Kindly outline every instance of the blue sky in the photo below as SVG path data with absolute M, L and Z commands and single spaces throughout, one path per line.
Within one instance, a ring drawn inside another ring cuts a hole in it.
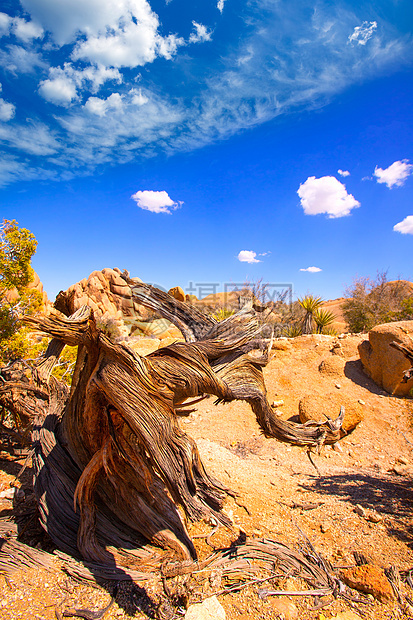
M 3 0 L 0 16 L 0 218 L 14 219 L 33 232 L 40 243 L 33 263 L 50 297 L 97 269 L 116 266 L 159 286 L 193 286 L 196 295 L 248 281 L 292 284 L 296 296 L 310 292 L 328 298 L 339 297 L 356 276 L 375 276 L 377 271 L 388 271 L 388 277 L 412 279 L 413 219 L 413 62 L 413 6 L 410 0 L 345 1 L 229 0 L 58 0 Z

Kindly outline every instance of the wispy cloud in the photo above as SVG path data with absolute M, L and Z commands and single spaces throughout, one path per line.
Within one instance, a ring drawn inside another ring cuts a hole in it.
M 85 108 L 89 110 L 92 113 L 97 115 L 101 117 L 106 115 L 107 112 L 118 109 L 122 108 L 122 96 L 118 93 L 112 93 L 107 99 L 103 99 L 96 97 L 90 97 L 85 104 Z
M 399 232 L 403 234 L 413 234 L 413 214 L 412 216 L 408 216 L 405 218 L 400 222 L 393 227 L 393 231 Z
M 0 36 L 5 36 L 11 33 L 15 35 L 19 39 L 27 43 L 34 39 L 42 38 L 44 33 L 43 29 L 39 24 L 34 21 L 26 21 L 25 19 L 18 17 L 12 17 L 4 13 L 0 13 Z
M 0 66 L 6 71 L 15 75 L 28 74 L 34 74 L 47 68 L 49 64 L 44 59 L 41 54 L 29 49 L 29 50 L 19 45 L 11 44 L 0 50 Z
M 0 98 L 0 120 L 6 122 L 10 120 L 14 117 L 15 113 L 15 106 L 12 104 L 6 101 L 2 98 Z
M 30 17 L 23 24 L 0 12 L 0 29 L 4 34 L 4 44 L 0 54 L 0 67 L 20 78 L 23 73 L 30 75 L 30 89 L 35 93 L 37 110 L 42 102 L 41 119 L 47 119 L 48 131 L 59 143 L 47 163 L 57 175 L 89 173 L 98 166 L 136 160 L 162 152 L 171 153 L 196 149 L 298 109 L 321 107 L 348 86 L 406 62 L 409 52 L 408 42 L 383 20 L 368 45 L 348 45 L 349 35 L 361 18 L 340 3 L 333 7 L 321 0 L 316 9 L 310 0 L 303 0 L 306 10 L 291 3 L 275 3 L 271 0 L 258 0 L 243 7 L 235 30 L 218 46 L 209 45 L 208 68 L 201 72 L 197 54 L 192 55 L 190 43 L 205 45 L 211 40 L 212 26 L 193 21 L 194 29 L 190 35 L 168 30 L 146 0 L 78 0 L 74 2 L 50 0 L 20 0 Z M 31 142 L 35 141 L 38 118 L 30 108 L 21 110 L 7 92 L 2 101 L 16 107 L 17 113 L 9 119 L 17 133 L 33 131 Z M 7 133 L 6 144 L 21 161 L 23 171 L 37 165 L 41 170 L 45 161 L 27 163 L 26 140 L 21 144 Z M 174 59 L 169 68 L 171 79 L 165 80 L 161 69 L 151 74 L 151 65 Z M 362 29 L 352 43 L 362 42 L 367 35 Z M 223 11 L 224 1 L 219 0 L 217 8 Z M 145 70 L 140 76 L 136 71 L 143 66 Z
M 211 41 L 212 37 L 212 32 L 208 30 L 206 26 L 196 22 L 197 21 L 192 22 L 195 32 L 191 33 L 189 40 L 190 43 L 196 43 L 200 42 Z
M 353 33 L 349 37 L 349 42 L 355 42 L 360 45 L 366 45 L 367 41 L 372 37 L 374 33 L 377 28 L 377 22 L 375 21 L 367 22 L 369 21 L 364 21 L 361 26 L 355 27 Z
M 251 264 L 261 262 L 260 260 L 256 258 L 257 254 L 254 251 L 250 250 L 241 250 L 238 255 L 237 257 L 240 262 L 246 262 Z
M 339 175 L 343 177 L 347 177 L 350 176 L 350 172 L 346 170 L 337 169 L 339 170 L 337 171 Z
M 323 271 L 321 270 L 323 269 L 313 266 L 306 268 L 300 268 L 300 271 L 305 272 L 315 273 Z
M 400 161 L 396 161 L 387 168 L 383 169 L 376 166 L 374 173 L 373 173 L 378 183 L 385 183 L 389 189 L 393 188 L 394 186 L 399 187 L 404 184 L 409 175 L 413 173 L 413 165 L 406 159 Z
M 346 216 L 350 214 L 352 209 L 360 206 L 360 203 L 356 200 L 352 194 L 348 194 L 345 185 L 332 176 L 326 176 L 319 178 L 313 176 L 308 178 L 303 184 L 301 184 L 297 192 L 300 198 L 301 204 L 306 215 L 312 215 L 325 214 L 330 218 L 336 218 Z
M 177 203 L 171 199 L 166 191 L 154 191 L 146 190 L 144 191 L 138 191 L 134 194 L 131 197 L 141 209 L 150 211 L 154 213 L 164 213 L 171 214 L 172 211 L 180 207 L 183 203 L 179 201 Z
M 217 6 L 218 10 L 222 13 L 224 8 L 225 0 L 218 0 Z
M 15 113 L 15 106 L 12 104 L 6 101 L 2 98 L 0 98 L 0 120 L 6 122 L 10 120 L 14 117 Z M 2 90 L 2 85 L 0 82 L 0 93 Z

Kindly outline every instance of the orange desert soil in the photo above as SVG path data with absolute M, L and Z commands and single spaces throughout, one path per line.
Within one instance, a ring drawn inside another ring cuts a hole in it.
M 270 403 L 278 404 L 277 414 L 284 419 L 298 420 L 299 403 L 302 398 L 310 395 L 325 399 L 332 419 L 338 415 L 342 402 L 357 404 L 363 415 L 363 421 L 333 448 L 326 445 L 313 459 L 319 471 L 313 467 L 304 448 L 294 447 L 263 437 L 252 412 L 246 403 L 237 402 L 214 406 L 212 398 L 202 401 L 195 412 L 181 419 L 182 428 L 196 440 L 205 466 L 210 472 L 237 493 L 236 499 L 229 497 L 224 508 L 238 530 L 242 529 L 249 538 L 271 538 L 298 550 L 303 546 L 305 533 L 317 552 L 331 563 L 337 573 L 355 565 L 353 551 L 361 552 L 371 564 L 384 569 L 394 566 L 401 572 L 413 568 L 412 542 L 413 401 L 390 396 L 379 388 L 363 373 L 356 347 L 367 335 L 348 335 L 337 337 L 313 335 L 275 341 L 273 358 L 264 371 Z M 78 583 L 61 570 L 61 561 L 56 557 L 54 572 L 36 569 L 17 572 L 7 579 L 1 575 L 0 618 L 6 620 L 56 618 L 55 606 L 64 600 L 63 608 L 72 607 L 103 608 L 110 600 L 108 589 Z M 353 603 L 337 598 L 326 608 L 314 610 L 315 599 L 311 597 L 270 597 L 260 600 L 256 583 L 237 592 L 218 596 L 229 620 L 290 618 L 323 620 L 331 618 L 375 619 L 412 618 L 413 609 L 407 605 L 401 607 L 396 601 L 381 603 L 370 595 L 367 604 Z M 155 584 L 121 584 L 115 603 L 104 618 L 154 618 L 153 607 L 157 595 Z M 22 476 L 27 498 L 14 503 L 0 499 L 0 517 L 13 519 L 13 515 L 30 499 L 30 471 Z M 6 489 L 22 463 L 10 460 L 1 453 L 0 490 Z M 216 547 L 228 546 L 237 536 L 221 527 L 210 539 Z M 270 589 L 300 590 L 308 586 L 290 577 L 271 585 Z M 47 538 L 32 525 L 32 539 L 24 541 L 48 548 Z M 205 538 L 194 538 L 201 559 L 212 552 Z M 192 535 L 208 534 L 214 527 L 201 523 L 188 526 Z M 343 360 L 342 364 L 330 364 L 329 371 L 319 372 L 320 362 L 338 357 Z M 413 599 L 413 592 L 403 583 L 402 593 Z

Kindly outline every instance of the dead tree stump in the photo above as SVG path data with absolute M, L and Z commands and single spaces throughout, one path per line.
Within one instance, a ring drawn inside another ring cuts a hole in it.
M 97 566 L 125 565 L 149 571 L 160 565 L 160 558 L 147 546 L 148 542 L 180 561 L 195 559 L 196 553 L 180 511 L 191 520 L 214 516 L 222 525 L 232 526 L 221 510 L 228 489 L 208 473 L 202 463 L 195 442 L 180 429 L 177 413 L 188 398 L 211 394 L 224 403 L 239 398 L 249 402 L 265 435 L 298 445 L 318 445 L 339 440 L 341 420 L 303 425 L 280 421 L 268 404 L 262 370 L 269 360 L 270 345 L 264 348 L 254 310 L 238 313 L 219 323 L 191 307 L 152 287 L 134 283 L 132 291 L 136 299 L 170 320 L 181 330 L 187 341 L 162 348 L 144 358 L 126 346 L 113 343 L 97 328 L 92 311 L 86 306 L 73 313 L 70 301 L 62 292 L 55 305 L 62 313 L 39 317 L 27 317 L 26 323 L 35 330 L 46 333 L 52 338 L 44 358 L 34 368 L 18 362 L 0 370 L 0 404 L 23 419 L 33 421 L 32 437 L 34 448 L 34 487 L 43 526 L 60 549 Z M 65 345 L 78 346 L 77 360 L 70 388 L 50 374 Z

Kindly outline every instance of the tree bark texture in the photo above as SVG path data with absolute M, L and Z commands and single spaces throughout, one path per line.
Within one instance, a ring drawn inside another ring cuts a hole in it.
M 262 369 L 268 363 L 271 343 L 263 343 L 254 310 L 238 313 L 219 323 L 192 307 L 148 285 L 131 282 L 132 294 L 139 302 L 153 309 L 180 328 L 187 342 L 164 347 L 145 357 L 140 356 L 127 346 L 111 342 L 96 326 L 92 311 L 85 305 L 75 313 L 65 293 L 59 295 L 56 305 L 63 314 L 26 318 L 27 325 L 52 337 L 44 358 L 35 368 L 16 362 L 0 370 L 0 404 L 22 419 L 33 419 L 34 469 L 34 488 L 40 511 L 41 522 L 59 548 L 96 566 L 124 565 L 149 571 L 159 566 L 160 558 L 146 543 L 162 548 L 178 562 L 196 559 L 195 548 L 189 536 L 183 516 L 191 520 L 214 517 L 223 525 L 231 527 L 230 521 L 221 510 L 228 489 L 206 471 L 194 441 L 180 429 L 178 415 L 186 400 L 212 394 L 222 403 L 240 399 L 249 402 L 265 435 L 298 445 L 314 446 L 339 440 L 342 415 L 335 421 L 300 425 L 279 420 L 268 403 Z M 65 345 L 78 346 L 78 354 L 70 388 L 53 377 L 51 372 Z

